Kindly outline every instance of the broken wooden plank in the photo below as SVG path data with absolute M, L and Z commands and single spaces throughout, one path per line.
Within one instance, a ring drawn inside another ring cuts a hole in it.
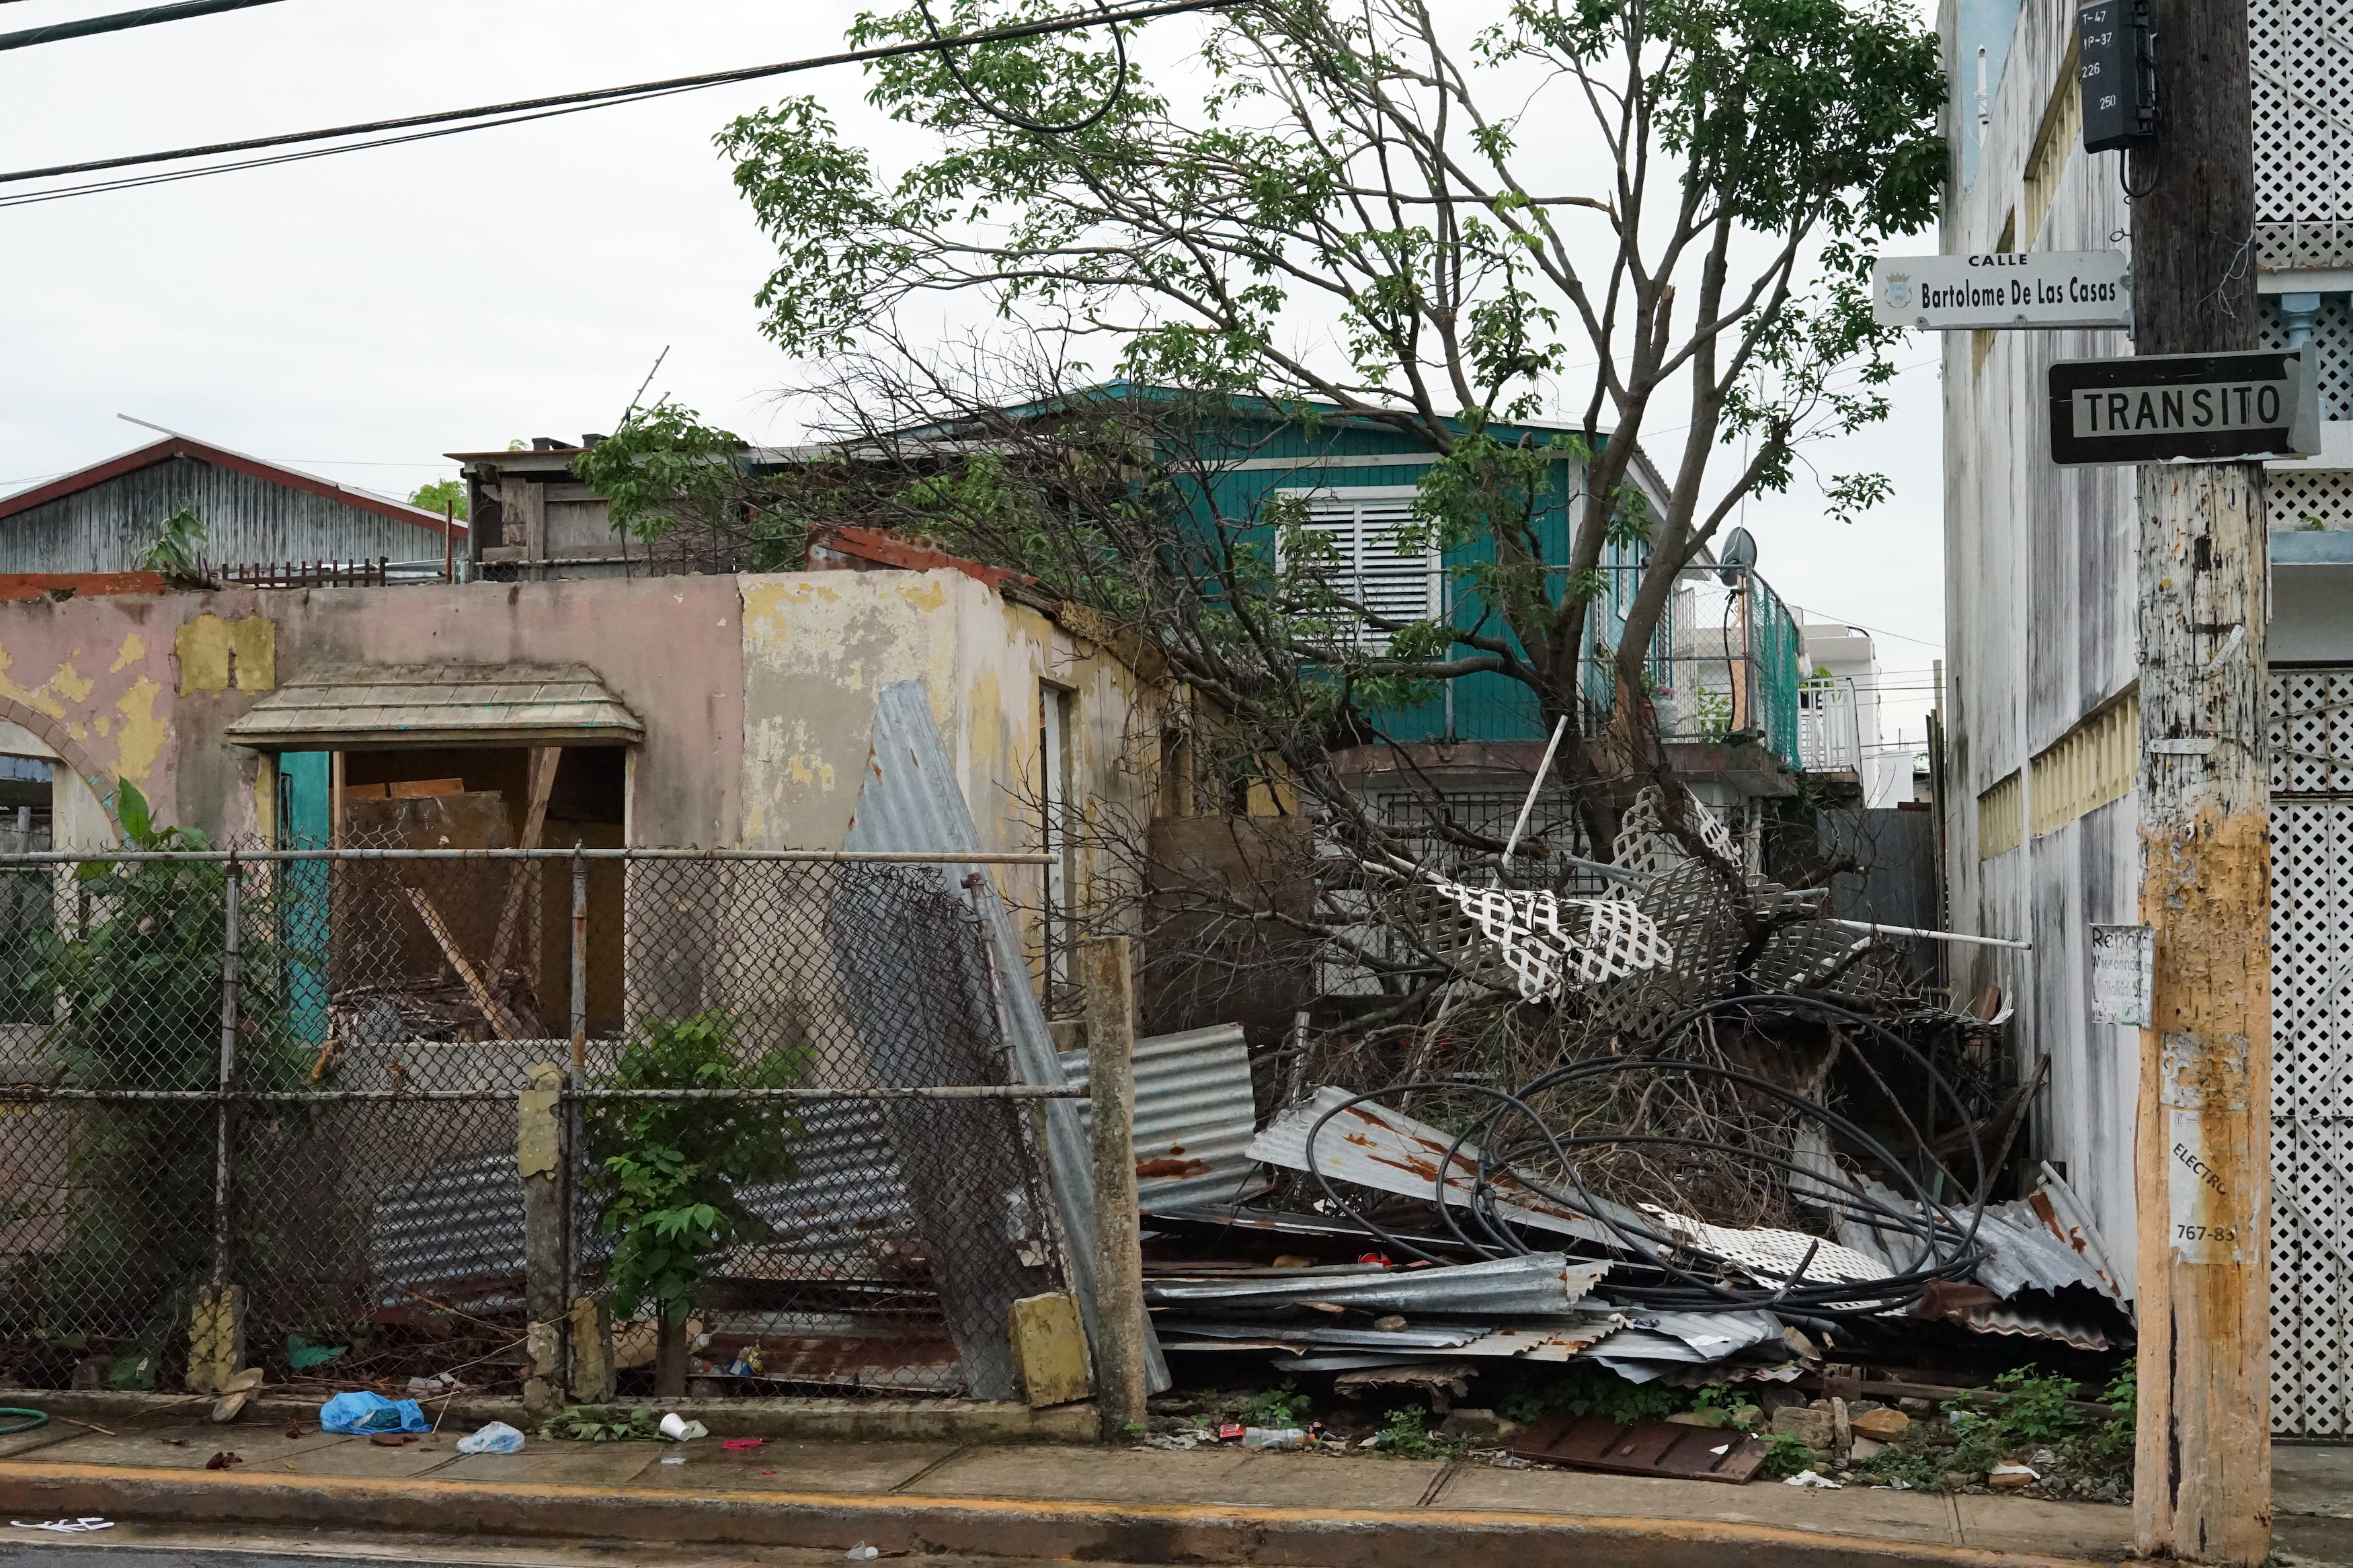
M 518 847 L 528 849 L 540 848 L 552 788 L 563 752 L 561 747 L 542 747 L 530 750 L 528 791 L 525 816 Z M 495 935 L 490 968 L 494 976 L 505 972 L 513 945 L 519 936 L 527 896 L 539 871 L 534 862 L 518 861 L 512 867 Z
M 498 1038 L 512 1039 L 531 1037 L 531 1032 L 499 1001 L 474 965 L 463 953 L 444 919 L 426 893 L 411 887 L 404 890 Z

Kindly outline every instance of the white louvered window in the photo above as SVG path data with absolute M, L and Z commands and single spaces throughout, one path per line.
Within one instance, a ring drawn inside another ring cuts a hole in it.
M 1398 531 L 1410 521 L 1414 493 L 1412 487 L 1384 488 L 1352 491 L 1326 491 L 1309 495 L 1303 530 L 1324 535 L 1333 547 L 1323 569 L 1335 593 L 1392 622 L 1429 619 L 1440 613 L 1442 572 L 1437 547 L 1400 549 Z M 1357 646 L 1376 649 L 1386 647 L 1389 635 L 1367 626 L 1356 634 Z

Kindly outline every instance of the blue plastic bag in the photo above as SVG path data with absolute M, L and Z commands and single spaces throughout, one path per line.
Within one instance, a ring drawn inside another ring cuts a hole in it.
M 368 1392 L 348 1392 L 336 1394 L 326 1401 L 321 1413 L 321 1425 L 326 1432 L 352 1435 L 399 1432 L 423 1433 L 430 1429 L 416 1400 L 393 1401 Z

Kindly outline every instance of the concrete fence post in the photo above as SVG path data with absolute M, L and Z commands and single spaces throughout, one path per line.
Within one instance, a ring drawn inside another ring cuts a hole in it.
M 1081 943 L 1089 1059 L 1094 1216 L 1096 1238 L 1097 1397 L 1100 1437 L 1114 1442 L 1136 1434 L 1146 1419 L 1147 1374 L 1137 1188 L 1133 1144 L 1134 1012 L 1129 941 L 1124 935 L 1086 939 Z
M 526 1352 L 532 1367 L 522 1393 L 526 1413 L 536 1421 L 561 1405 L 565 1369 L 564 1349 L 568 1312 L 565 1275 L 565 1205 L 563 1200 L 563 1141 L 561 1137 L 564 1073 L 555 1064 L 542 1062 L 530 1068 L 531 1088 L 518 1094 L 517 1153 L 524 1211 Z

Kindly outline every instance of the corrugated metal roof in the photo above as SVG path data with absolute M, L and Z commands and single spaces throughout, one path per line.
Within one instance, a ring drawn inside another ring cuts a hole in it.
M 1342 1272 L 1284 1270 L 1295 1277 L 1146 1280 L 1145 1300 L 1155 1306 L 1198 1303 L 1258 1307 L 1314 1302 L 1399 1311 L 1432 1310 L 1489 1314 L 1563 1313 L 1575 1308 L 1611 1267 L 1606 1262 L 1572 1264 L 1564 1253 L 1543 1253 L 1456 1266 Z
M 1351 1328 L 1316 1321 L 1270 1323 L 1262 1320 L 1226 1319 L 1208 1314 L 1168 1313 L 1155 1317 L 1156 1328 L 1173 1336 L 1245 1342 L 1252 1346 L 1284 1345 L 1320 1345 L 1378 1351 L 1451 1350 L 1481 1339 L 1488 1331 L 1483 1325 L 1438 1322 L 1411 1323 L 1401 1329 Z
M 1232 1204 L 1268 1186 L 1245 1152 L 1254 1131 L 1256 1111 L 1245 1036 L 1240 1025 L 1225 1025 L 1138 1040 L 1133 1053 L 1135 1099 L 1134 1133 L 1140 1205 L 1147 1213 L 1163 1207 L 1186 1208 Z M 1060 1065 L 1070 1083 L 1090 1083 L 1088 1058 L 1082 1050 L 1060 1053 Z M 1081 1101 L 1080 1121 L 1091 1128 L 1091 1106 Z
M 1989 1254 L 1974 1276 L 1981 1283 L 2007 1299 L 2026 1289 L 2053 1291 L 2067 1286 L 2080 1286 L 2111 1297 L 2116 1293 L 2096 1267 L 2052 1230 L 2030 1200 L 2021 1200 L 1987 1208 L 1979 1218 L 1978 1238 Z
M 168 516 L 182 505 L 195 508 L 206 527 L 205 557 L 216 562 L 411 561 L 442 552 L 444 520 L 438 513 L 185 437 L 174 437 L 0 500 L 0 573 L 108 573 L 137 569 Z M 453 532 L 463 549 L 465 524 L 457 523 Z
M 1316 1140 L 1316 1164 L 1327 1175 L 1370 1188 L 1435 1202 L 1440 1168 L 1454 1141 L 1452 1135 L 1368 1100 L 1350 1107 L 1324 1124 Z M 1354 1098 L 1345 1090 L 1325 1085 L 1309 1100 L 1283 1111 L 1251 1141 L 1246 1152 L 1250 1158 L 1301 1171 L 1307 1171 L 1306 1134 L 1324 1115 Z M 1504 1219 L 1608 1245 L 1621 1245 L 1606 1225 L 1528 1190 L 1507 1173 L 1491 1182 L 1495 1211 Z M 1480 1151 L 1466 1142 L 1446 1174 L 1445 1199 L 1450 1205 L 1469 1207 Z M 1644 1224 L 1640 1215 L 1625 1215 L 1627 1224 Z
M 983 847 L 920 683 L 903 680 L 883 688 L 878 696 L 869 763 L 844 848 L 875 851 L 976 850 Z M 1014 1078 L 1029 1084 L 1063 1086 L 1067 1081 L 1038 998 L 1028 983 L 1025 956 L 994 886 L 985 875 L 976 880 L 968 894 L 989 931 L 998 1002 L 1003 1010 Z M 1091 1146 L 1073 1101 L 1060 1099 L 1044 1103 L 1048 1161 L 1068 1268 L 1092 1334 L 1095 1334 L 1094 1241 Z M 1155 1392 L 1169 1387 L 1170 1378 L 1146 1319 L 1148 1382 Z M 927 867 L 945 888 L 961 889 L 964 868 Z
M 2084 1351 L 2105 1351 L 2115 1342 L 2105 1327 L 2082 1311 L 2073 1312 L 2038 1290 L 1991 1305 L 1958 1308 L 1954 1315 L 1961 1325 L 1975 1332 L 2053 1340 Z
M 330 666 L 289 679 L 226 730 L 229 739 L 248 747 L 319 749 L 367 744 L 505 741 L 533 745 L 642 741 L 643 725 L 586 664 Z

